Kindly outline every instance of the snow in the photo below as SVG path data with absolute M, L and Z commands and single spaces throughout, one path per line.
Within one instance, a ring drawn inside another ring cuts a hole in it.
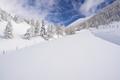
M 23 36 L 26 32 L 31 26 L 25 22 L 24 21 L 20 23 L 15 23 L 11 18 L 11 23 L 13 27 L 14 38 L 12 39 L 5 39 L 3 34 L 5 28 L 7 24 L 7 22 L 2 20 L 0 22 L 0 80 L 120 80 L 120 62 L 119 64 L 120 58 L 120 22 L 114 22 L 110 24 L 106 25 L 102 25 L 97 28 L 92 28 L 88 30 L 82 30 L 73 35 L 57 38 L 57 36 L 55 35 L 57 39 L 57 40 L 53 39 L 48 41 L 46 41 L 42 38 L 38 36 L 39 37 L 34 37 L 30 40 L 23 39 Z M 82 19 L 80 19 L 69 25 L 68 27 L 71 27 L 78 26 L 78 24 L 90 18 L 91 17 Z
M 40 37 L 37 37 L 30 40 L 27 40 L 23 39 L 23 36 L 26 32 L 29 27 L 30 29 L 30 25 L 24 22 L 23 22 L 19 24 L 15 23 L 12 19 L 11 23 L 13 27 L 13 31 L 14 37 L 13 39 L 5 39 L 4 36 L 4 30 L 7 24 L 7 22 L 5 21 L 1 21 L 0 24 L 0 53 L 4 51 L 7 52 L 5 51 L 10 51 L 23 48 L 31 46 L 35 44 L 37 44 L 41 42 L 45 42 L 43 41 L 45 40 Z
M 120 22 L 113 22 L 107 25 L 102 25 L 97 28 L 99 29 L 92 28 L 94 29 L 90 29 L 95 36 L 108 41 L 114 43 L 118 45 L 120 45 Z
M 46 42 L 40 43 L 36 45 L 19 50 L 8 52 L 1 56 L 0 57 L 0 80 L 120 80 L 120 62 L 119 64 L 120 58 L 120 46 L 102 39 L 93 35 L 89 30 L 83 30 L 79 32 L 78 32 L 74 35 L 73 35 L 58 39 L 59 40 L 54 40 Z
M 23 39 L 23 36 L 26 32 L 31 26 L 25 22 L 23 21 L 19 24 L 14 22 L 12 18 L 11 19 L 11 23 L 13 27 L 14 38 L 12 39 L 5 39 L 4 36 L 4 30 L 7 24 L 7 22 L 0 19 L 0 80 L 120 80 L 120 22 L 114 22 L 110 24 L 106 25 L 102 25 L 97 28 L 92 28 L 88 30 L 82 30 L 73 35 L 62 37 L 58 39 L 57 40 L 53 39 L 49 41 L 45 41 L 43 38 L 39 37 L 34 37 L 30 40 Z M 93 16 L 91 16 L 81 19 L 80 19 L 67 26 L 67 28 L 72 27 L 78 26 L 81 23 L 91 18 Z M 5 16 L 5 18 L 9 18 L 11 16 Z M 56 34 L 54 38 L 57 38 Z
M 83 18 L 81 18 L 68 25 L 67 28 L 75 26 L 79 26 L 77 25 L 91 18 L 93 15 L 91 15 L 91 16 Z

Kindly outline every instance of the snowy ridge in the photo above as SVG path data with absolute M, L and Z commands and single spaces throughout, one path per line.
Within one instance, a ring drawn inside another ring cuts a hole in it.
M 110 5 L 106 7 L 96 14 L 87 19 L 82 22 L 81 21 L 77 21 L 73 22 L 76 23 L 72 26 L 67 29 L 71 31 L 77 30 L 76 31 L 83 29 L 94 27 L 97 27 L 101 25 L 105 25 L 109 24 L 114 21 L 120 21 L 120 0 L 117 0 L 115 1 Z
M 89 16 L 91 17 L 81 18 L 68 25 L 67 28 L 75 26 L 80 26 L 77 24 L 79 24 L 87 20 L 93 16 Z

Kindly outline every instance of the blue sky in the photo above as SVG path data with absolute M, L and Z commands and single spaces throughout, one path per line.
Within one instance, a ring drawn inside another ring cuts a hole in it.
M 13 1 L 7 0 L 1 0 L 0 7 L 3 7 L 8 10 L 15 13 L 20 14 L 24 16 L 27 15 L 25 16 L 40 18 L 44 19 L 50 22 L 62 24 L 67 25 L 80 18 L 84 18 L 84 17 L 92 15 L 96 13 L 101 9 L 110 4 L 114 1 L 116 0 L 11 0 Z M 7 6 L 4 6 L 5 3 Z M 7 2 L 8 4 L 6 4 Z

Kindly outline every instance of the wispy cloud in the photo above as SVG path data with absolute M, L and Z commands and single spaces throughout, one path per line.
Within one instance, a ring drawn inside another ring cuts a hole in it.
M 56 2 L 57 0 L 26 0 L 27 3 L 24 3 L 25 7 L 24 8 L 30 11 L 36 11 L 39 15 L 41 18 L 45 18 L 50 12 L 50 11 L 54 9 L 54 7 L 56 4 Z M 30 2 L 31 1 L 32 4 L 29 4 Z
M 94 13 L 96 9 L 96 7 L 101 3 L 105 1 L 103 0 L 85 0 L 84 4 L 82 4 L 82 6 L 80 8 L 80 13 L 84 14 L 84 15 L 88 16 Z
M 97 5 L 98 5 L 104 1 L 105 0 L 0 0 L 0 8 L 1 8 L 11 13 L 17 14 L 20 15 L 27 17 L 33 18 L 37 18 L 41 19 L 39 18 L 45 19 L 43 18 L 49 17 L 49 14 L 53 14 L 53 16 L 51 18 L 53 17 L 53 19 L 57 19 L 58 17 L 58 21 L 61 16 L 63 17 L 69 16 L 71 16 L 66 18 L 68 18 L 80 15 L 78 14 L 72 14 L 72 11 L 75 11 L 83 15 L 88 16 L 94 13 L 96 9 Z M 67 12 L 71 12 L 65 15 L 55 15 L 58 14 L 63 14 Z M 59 3 L 62 2 L 62 5 Z M 71 20 L 69 19 L 64 19 L 67 20 Z M 71 7 L 68 6 L 73 6 Z M 60 9 L 58 10 L 55 9 Z M 53 12 L 50 11 L 55 11 Z M 62 22 L 64 22 L 63 20 Z M 54 18 L 55 17 L 57 18 Z
M 0 8 L 1 8 L 10 13 L 15 14 L 26 17 L 33 18 L 39 18 L 39 19 L 44 17 L 42 16 L 45 16 L 45 12 L 44 11 L 44 15 L 37 13 L 39 12 L 35 10 L 36 9 L 29 6 L 29 8 L 25 6 L 28 4 L 29 0 L 11 0 L 13 1 L 9 0 L 0 0 Z M 38 4 L 37 0 L 36 1 L 36 6 L 37 8 Z

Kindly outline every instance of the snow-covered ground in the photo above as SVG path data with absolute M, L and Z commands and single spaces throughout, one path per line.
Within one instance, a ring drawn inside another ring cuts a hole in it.
M 120 46 L 115 44 L 99 38 L 95 36 L 88 30 L 83 30 L 79 32 L 77 32 L 77 34 L 58 39 L 59 40 L 54 40 L 42 43 L 26 48 L 19 50 L 9 52 L 2 56 L 0 56 L 0 80 L 120 80 Z
M 49 41 L 45 41 L 43 38 L 39 37 L 35 37 L 30 40 L 23 39 L 23 35 L 26 33 L 27 29 L 31 27 L 30 25 L 25 22 L 24 21 L 20 23 L 15 23 L 12 19 L 11 23 L 13 27 L 14 38 L 12 39 L 5 39 L 4 36 L 4 30 L 8 22 L 0 20 L 0 25 L 0 80 L 120 80 L 120 62 L 119 64 L 120 58 L 120 28 L 120 22 L 114 22 L 108 25 L 103 26 L 99 26 L 98 30 L 94 28 L 92 29 L 86 30 L 82 30 L 78 32 L 74 35 L 64 37 L 56 40 L 54 39 Z M 84 21 L 85 19 L 81 20 L 79 20 L 71 24 L 71 26 L 74 25 L 74 26 L 78 25 L 80 21 Z
M 4 36 L 4 31 L 6 27 L 7 23 L 6 21 L 1 21 L 0 24 L 0 53 L 3 52 L 14 50 L 23 48 L 34 45 L 35 44 L 37 44 L 41 42 L 44 42 L 44 39 L 40 37 L 37 37 L 33 38 L 30 40 L 23 39 L 23 35 L 26 33 L 27 29 L 31 27 L 30 25 L 24 22 L 18 24 L 13 21 L 11 21 L 11 23 L 13 27 L 13 32 L 14 36 L 13 34 L 14 38 L 12 39 L 5 39 Z
M 120 45 L 120 22 L 113 22 L 107 25 L 103 25 L 99 26 L 96 30 L 95 28 L 91 29 L 90 29 L 95 36 L 110 42 L 114 43 L 118 45 Z

